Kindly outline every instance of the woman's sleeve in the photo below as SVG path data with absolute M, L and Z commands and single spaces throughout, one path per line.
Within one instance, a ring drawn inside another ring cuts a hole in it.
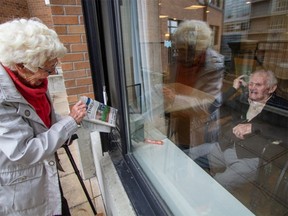
M 18 162 L 16 163 L 31 164 L 36 163 L 53 154 L 57 151 L 58 148 L 62 146 L 69 137 L 77 131 L 78 125 L 72 117 L 68 116 L 59 121 L 51 126 L 48 130 L 38 134 L 37 135 L 35 131 L 29 123 L 26 118 L 17 113 L 17 108 L 8 105 L 0 104 L 0 152 L 4 153 L 7 158 L 11 161 Z M 39 123 L 39 127 L 41 126 Z

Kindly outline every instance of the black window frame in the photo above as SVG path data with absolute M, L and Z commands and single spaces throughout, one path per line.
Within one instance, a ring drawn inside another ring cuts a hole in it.
M 96 100 L 103 101 L 102 87 L 105 83 L 109 98 L 116 98 L 115 103 L 108 100 L 108 105 L 115 106 L 118 110 L 119 115 L 117 127 L 109 134 L 105 133 L 100 133 L 103 152 L 108 152 L 111 158 L 127 194 L 132 204 L 137 215 L 173 215 L 166 204 L 163 201 L 147 178 L 135 159 L 133 155 L 128 152 L 128 146 L 130 139 L 128 116 L 128 106 L 127 104 L 123 54 L 121 31 L 120 10 L 122 0 L 82 0 L 83 15 L 84 19 L 87 41 L 91 71 L 95 97 Z M 109 68 L 108 64 L 113 64 L 115 70 L 112 75 L 115 79 L 109 80 Z M 110 34 L 114 36 L 107 40 L 105 33 L 105 27 L 109 29 Z M 111 49 L 109 54 L 111 54 L 112 62 L 107 59 L 107 46 Z M 115 95 L 111 93 L 113 87 L 116 88 Z

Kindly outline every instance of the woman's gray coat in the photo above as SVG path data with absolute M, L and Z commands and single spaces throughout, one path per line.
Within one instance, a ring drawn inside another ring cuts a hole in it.
M 28 103 L 18 91 L 10 77 L 0 64 L 0 215 L 11 216 L 19 215 L 23 216 L 50 215 L 61 215 L 61 200 L 58 175 L 56 166 L 55 153 L 73 133 L 75 133 L 78 127 L 76 122 L 72 117 L 68 116 L 58 121 L 56 119 L 56 115 L 53 109 L 51 114 L 52 120 L 52 124 L 51 128 L 47 128 L 32 106 Z

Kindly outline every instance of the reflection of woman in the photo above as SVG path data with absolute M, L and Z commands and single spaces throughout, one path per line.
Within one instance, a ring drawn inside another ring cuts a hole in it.
M 47 92 L 48 76 L 55 73 L 55 68 L 58 62 L 58 58 L 66 54 L 66 49 L 60 41 L 56 33 L 37 20 L 17 19 L 0 25 L 0 121 L 0 215 L 70 215 L 68 205 L 61 192 L 56 165 L 55 153 L 77 129 L 78 125 L 86 114 L 86 105 L 80 102 L 73 106 L 70 115 L 62 119 L 57 119 Z
M 216 98 L 220 98 L 221 93 L 222 81 L 224 70 L 224 57 L 209 47 L 211 42 L 211 30 L 208 25 L 204 22 L 196 20 L 188 20 L 181 23 L 173 36 L 173 41 L 177 51 L 176 64 L 170 66 L 170 82 L 180 83 L 202 91 Z M 212 134 L 208 135 L 206 133 L 206 138 L 204 141 L 204 128 L 200 129 L 200 134 L 193 133 L 193 117 L 195 121 L 195 115 L 191 116 L 183 115 L 181 113 L 173 114 L 177 116 L 176 126 L 175 131 L 177 135 L 177 139 L 176 141 L 179 145 L 183 145 L 189 147 L 189 145 L 196 145 L 204 142 L 209 142 L 215 139 Z M 195 140 L 196 137 L 201 139 Z

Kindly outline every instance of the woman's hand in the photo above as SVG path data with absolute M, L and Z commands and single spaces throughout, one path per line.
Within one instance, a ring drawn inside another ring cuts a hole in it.
M 72 108 L 70 113 L 69 116 L 70 116 L 78 123 L 76 124 L 80 124 L 83 119 L 86 115 L 86 104 L 81 101 L 78 101 Z
M 166 87 L 164 86 L 162 90 L 163 95 L 165 100 L 167 104 L 170 104 L 174 102 L 175 96 L 175 91 L 172 89 L 168 87 Z

